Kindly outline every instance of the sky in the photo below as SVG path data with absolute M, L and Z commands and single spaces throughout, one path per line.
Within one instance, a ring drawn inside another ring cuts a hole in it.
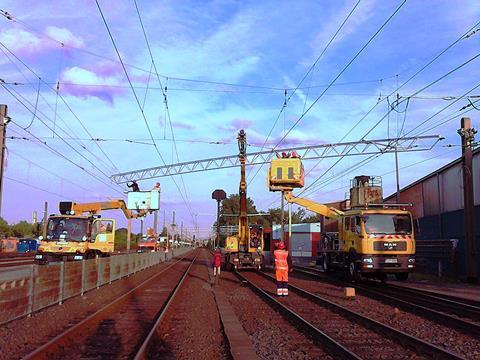
M 403 187 L 460 156 L 458 129 L 461 116 L 470 116 L 474 127 L 479 127 L 478 109 L 464 96 L 478 96 L 480 39 L 480 2 L 471 0 L 431 1 L 411 0 L 405 1 L 354 0 L 338 1 L 145 1 L 98 1 L 114 42 L 110 37 L 95 0 L 61 1 L 3 1 L 0 8 L 0 102 L 8 105 L 7 145 L 1 216 L 11 223 L 31 219 L 33 210 L 41 214 L 46 200 L 51 214 L 57 211 L 58 201 L 85 202 L 125 198 L 126 187 L 110 181 L 111 174 L 180 162 L 238 154 L 236 135 L 242 127 L 247 132 L 248 152 L 260 151 L 263 147 L 276 148 L 406 136 L 439 134 L 446 138 L 429 151 L 399 153 L 400 183 Z M 232 168 L 140 181 L 141 189 L 150 190 L 158 180 L 161 184 L 160 224 L 171 223 L 174 210 L 178 226 L 204 237 L 215 220 L 216 204 L 211 198 L 212 191 L 220 187 L 230 194 L 238 192 L 240 169 Z M 395 190 L 394 155 L 385 154 L 372 159 L 361 156 L 304 161 L 307 185 L 317 184 L 304 193 L 306 197 L 324 202 L 344 199 L 351 177 L 362 174 L 382 176 L 385 196 Z M 248 193 L 260 211 L 279 206 L 280 194 L 267 192 L 265 167 L 248 170 Z M 104 213 L 117 218 L 121 227 L 127 222 L 116 212 Z M 137 12 L 137 5 L 150 48 L 151 56 Z M 152 224 L 152 216 L 147 216 L 146 225 Z M 136 220 L 134 230 L 140 229 Z

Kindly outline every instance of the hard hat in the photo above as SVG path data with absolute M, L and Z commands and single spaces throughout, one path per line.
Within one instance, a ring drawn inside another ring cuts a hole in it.
M 279 242 L 278 244 L 278 248 L 282 250 L 283 248 L 284 250 L 285 246 L 283 242 Z

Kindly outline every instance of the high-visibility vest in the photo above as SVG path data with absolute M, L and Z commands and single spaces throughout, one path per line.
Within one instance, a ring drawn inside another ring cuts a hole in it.
M 278 249 L 274 251 L 275 266 L 277 270 L 288 270 L 288 264 L 287 259 L 288 255 L 288 251 Z

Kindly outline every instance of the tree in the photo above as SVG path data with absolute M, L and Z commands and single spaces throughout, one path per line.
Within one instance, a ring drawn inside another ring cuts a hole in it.
M 20 221 L 20 222 L 16 224 L 11 227 L 11 231 L 12 231 L 14 236 L 20 238 L 34 235 L 34 226 L 26 221 Z
M 4 238 L 8 237 L 12 235 L 12 232 L 10 227 L 6 221 L 4 219 L 0 217 L 0 238 Z

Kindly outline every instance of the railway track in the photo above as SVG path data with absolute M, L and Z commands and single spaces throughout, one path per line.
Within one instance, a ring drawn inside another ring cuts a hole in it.
M 169 266 L 96 312 L 66 330 L 50 341 L 24 357 L 24 359 L 109 358 L 130 358 L 141 359 L 146 358 L 151 341 L 155 338 L 155 331 L 165 317 L 168 310 L 199 254 L 199 249 L 195 253 L 189 253 Z
M 443 359 L 461 359 L 462 357 L 408 334 L 369 318 L 300 288 L 290 285 L 291 294 L 285 298 L 275 297 L 275 279 L 263 273 L 237 273 L 237 277 L 244 281 L 260 296 L 293 322 L 312 338 L 317 344 L 328 349 L 335 358 L 361 359 L 365 358 L 374 359 L 434 358 Z
M 0 259 L 0 268 L 4 268 L 17 266 L 24 265 L 30 265 L 34 263 L 33 256 L 31 257 L 22 257 L 6 258 Z
M 338 285 L 355 287 L 356 291 L 371 298 L 387 303 L 446 326 L 462 331 L 468 334 L 475 334 L 480 336 L 480 323 L 474 322 L 472 320 L 480 322 L 480 306 L 474 306 L 473 302 L 456 297 L 439 295 L 424 291 L 411 289 L 400 286 L 370 282 L 358 283 L 348 283 L 333 279 L 317 269 L 295 266 L 295 271 L 325 281 Z

